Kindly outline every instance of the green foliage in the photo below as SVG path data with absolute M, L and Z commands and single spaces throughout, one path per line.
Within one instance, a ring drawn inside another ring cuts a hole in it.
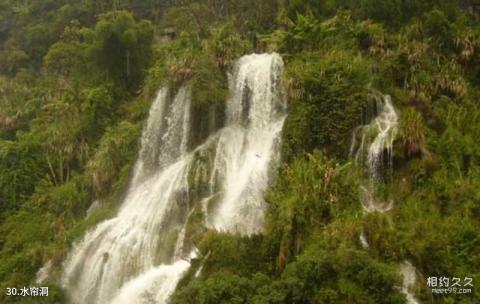
M 398 262 L 410 260 L 421 276 L 470 276 L 479 281 L 480 151 L 479 70 L 480 35 L 477 12 L 462 10 L 454 0 L 347 0 L 235 1 L 190 0 L 166 4 L 148 0 L 114 1 L 26 1 L 0 0 L 0 118 L 0 288 L 29 284 L 41 265 L 52 258 L 57 278 L 69 244 L 99 222 L 114 215 L 119 198 L 129 178 L 138 143 L 140 127 L 152 98 L 160 86 L 169 86 L 173 92 L 185 83 L 190 85 L 192 97 L 192 142 L 197 145 L 223 123 L 224 102 L 228 93 L 227 75 L 235 59 L 252 51 L 274 50 L 282 54 L 286 68 L 284 81 L 288 93 L 289 113 L 283 129 L 282 165 L 273 187 L 267 194 L 267 224 L 264 236 L 245 237 L 205 230 L 201 212 L 194 214 L 188 229 L 201 256 L 192 263 L 204 266 L 199 278 L 194 278 L 193 267 L 173 297 L 173 303 L 405 303 L 405 298 L 399 292 Z M 395 208 L 388 213 L 363 215 L 360 208 L 357 173 L 353 165 L 344 164 L 352 130 L 360 124 L 361 111 L 372 88 L 390 94 L 400 116 L 400 131 L 394 146 L 394 169 L 390 184 L 385 187 L 395 199 Z M 480 303 L 478 291 L 472 295 L 435 297 L 437 303 Z M 431 302 L 431 294 L 420 281 L 416 296 L 423 302 Z M 52 285 L 52 296 L 45 302 L 63 302 L 61 288 Z M 86 217 L 89 202 L 102 197 L 102 206 Z M 370 250 L 363 250 L 359 241 L 360 232 L 365 234 Z M 0 303 L 11 301 L 0 295 Z
M 289 63 L 287 74 L 289 78 L 294 79 L 293 87 L 299 87 L 303 90 L 297 96 L 293 96 L 290 107 L 291 115 L 287 118 L 285 130 L 283 134 L 284 140 L 283 155 L 288 159 L 296 153 L 304 151 L 309 152 L 318 147 L 326 148 L 340 156 L 345 156 L 351 131 L 359 124 L 359 114 L 363 105 L 367 103 L 368 66 L 369 62 L 363 58 L 344 51 L 333 51 L 326 54 L 315 53 L 300 57 Z
M 93 43 L 91 51 L 98 66 L 105 69 L 109 77 L 115 81 L 118 85 L 122 85 L 131 90 L 137 88 L 141 82 L 151 59 L 151 44 L 153 36 L 153 28 L 149 21 L 143 20 L 137 23 L 130 12 L 124 11 L 116 11 L 101 15 L 96 25 L 93 34 Z
M 228 81 L 224 74 L 215 64 L 213 58 L 201 57 L 196 61 L 193 74 L 191 81 L 192 91 L 192 102 L 197 106 L 205 106 L 209 104 L 216 104 L 224 102 L 226 100 L 228 92 Z
M 69 230 L 65 232 L 65 236 L 68 243 L 70 244 L 78 240 L 83 236 L 84 236 L 87 231 L 102 221 L 103 221 L 114 216 L 116 209 L 111 206 L 104 206 L 92 212 L 92 213 L 85 217 L 80 221 L 76 222 Z
M 122 169 L 122 166 L 130 166 L 137 151 L 139 134 L 140 134 L 138 126 L 126 121 L 122 121 L 115 127 L 107 129 L 99 144 L 98 150 L 89 162 L 87 166 L 87 174 L 89 177 L 91 185 L 96 192 L 100 195 L 107 193 L 113 183 L 117 173 Z
M 250 303 L 249 301 L 251 297 L 253 287 L 251 282 L 247 279 L 227 272 L 228 273 L 220 273 L 213 275 L 205 281 L 197 281 L 193 283 L 187 288 L 176 294 L 171 303 L 181 304 L 179 303 L 218 304 L 233 304 Z
M 275 185 L 267 197 L 269 205 L 266 227 L 269 245 L 273 250 L 278 252 L 278 262 L 280 267 L 284 267 L 287 261 L 302 251 L 305 241 L 316 228 L 325 227 L 339 214 L 340 210 L 347 208 L 357 201 L 349 181 L 342 176 L 345 169 L 340 167 L 317 152 L 316 154 L 308 155 L 306 159 L 299 157 L 295 158 L 288 167 L 282 169 Z
M 57 97 L 44 105 L 42 109 L 31 123 L 31 133 L 25 135 L 25 140 L 36 142 L 40 145 L 43 153 L 43 157 L 48 166 L 50 180 L 57 185 L 69 180 L 72 169 L 79 164 L 83 164 L 88 154 L 89 147 L 81 131 L 81 114 L 77 106 L 68 101 L 72 95 L 66 94 Z
M 199 250 L 205 258 L 203 265 L 204 267 L 202 271 L 205 277 L 212 273 L 219 272 L 233 273 L 243 276 L 247 276 L 252 273 L 264 269 L 268 270 L 268 261 L 264 259 L 261 246 L 262 238 L 261 236 L 244 237 L 218 233 L 213 231 L 207 231 L 202 237 L 198 245 Z
M 373 0 L 362 0 L 360 1 L 344 1 L 349 3 L 347 6 L 357 12 L 359 17 L 363 19 L 371 19 L 383 23 L 389 27 L 393 28 L 397 28 L 405 24 L 413 18 L 421 16 L 424 13 L 435 8 L 446 11 L 450 15 L 454 15 L 457 9 L 457 5 L 456 1 L 450 0 L 443 0 L 439 1 L 429 0 L 407 0 L 403 1 L 397 0 L 392 1 L 386 0 L 377 1 Z
M 479 164 L 480 154 L 478 147 L 475 143 L 475 138 L 479 137 L 478 126 L 478 118 L 480 113 L 476 106 L 471 101 L 467 101 L 460 106 L 453 104 L 439 104 L 437 110 L 437 115 L 441 116 L 446 124 L 445 128 L 433 143 L 435 149 L 442 158 L 442 165 L 447 171 L 450 176 L 462 177 L 474 172 Z
M 6 141 L 0 141 L 0 216 L 4 211 L 19 208 L 28 198 L 34 192 L 35 184 L 43 177 L 42 172 L 45 168 L 46 163 L 38 161 L 39 157 L 39 149 L 33 145 L 26 142 Z
M 32 83 L 28 74 L 25 80 L 20 77 L 14 79 L 0 78 L 0 93 L 2 97 L 0 99 L 0 137 L 7 139 L 14 139 L 16 130 L 25 128 L 28 121 L 38 108 L 39 100 L 34 97 L 36 90 L 29 87 Z
M 294 19 L 299 13 L 304 14 L 308 12 L 317 17 L 321 17 L 332 14 L 332 12 L 335 1 L 321 0 L 291 0 L 287 2 L 287 14 L 289 18 Z
M 248 51 L 249 44 L 241 37 L 240 33 L 236 30 L 232 21 L 230 21 L 211 28 L 210 33 L 210 38 L 204 42 L 204 48 L 206 52 L 213 55 L 217 60 L 217 65 L 222 69 L 226 69 L 230 65 L 239 57 Z
M 82 30 L 78 22 L 72 22 L 72 24 L 66 27 L 62 36 L 61 40 L 51 45 L 47 53 L 43 59 L 44 66 L 49 72 L 67 76 L 75 72 L 84 70 L 85 64 L 88 60 L 86 52 L 87 44 L 82 42 L 83 36 Z
M 23 286 L 28 282 L 30 282 L 41 265 L 43 252 L 47 244 L 51 241 L 52 237 L 49 216 L 30 209 L 24 209 L 9 218 L 0 226 L 0 241 L 1 247 L 0 258 L 2 262 L 0 265 L 0 282 L 2 282 L 0 288 L 4 289 L 11 286 Z M 3 293 L 0 297 L 4 297 Z
M 426 153 L 426 128 L 423 121 L 421 114 L 417 112 L 414 108 L 409 108 L 402 112 L 400 127 L 400 136 L 405 154 L 406 156 L 410 156 L 418 154 Z
M 39 22 L 38 26 L 19 25 L 14 29 L 24 40 L 18 49 L 2 62 L 1 72 L 16 77 L 10 79 L 0 78 L 0 89 L 2 97 L 0 101 L 0 167 L 2 171 L 0 175 L 1 231 L 0 257 L 2 266 L 2 287 L 23 286 L 29 284 L 42 263 L 49 259 L 53 260 L 54 276 L 58 276 L 58 271 L 66 255 L 67 241 L 77 238 L 98 221 L 112 215 L 113 207 L 99 210 L 84 221 L 79 221 L 85 216 L 88 206 L 95 194 L 105 196 L 119 193 L 120 184 L 124 185 L 136 152 L 139 133 L 138 125 L 126 120 L 119 123 L 129 102 L 124 93 L 138 89 L 150 61 L 153 29 L 150 23 L 145 21 L 136 22 L 130 13 L 120 12 L 102 15 L 95 29 L 88 28 L 96 18 L 91 13 L 90 4 L 83 3 L 83 7 L 76 4 L 62 6 L 49 21 L 56 23 Z M 122 56 L 117 58 L 120 62 L 108 61 L 115 56 L 107 56 L 108 47 L 118 47 L 120 52 L 129 52 L 129 67 Z M 57 3 L 47 9 L 28 4 L 23 7 L 26 15 L 54 8 Z M 51 302 L 62 301 L 60 288 L 52 286 Z M 103 168 L 101 184 L 93 184 L 92 179 L 96 172 Z M 103 161 L 102 156 L 114 161 L 95 165 L 97 161 Z M 43 61 L 42 74 L 33 75 L 38 68 Z M 8 50 L 13 50 L 16 42 L 10 41 Z M 117 67 L 126 75 L 114 75 Z M 42 12 L 36 20 L 41 20 L 45 16 Z M 136 122 L 143 120 L 144 116 L 139 116 Z M 119 45 L 111 44 L 116 38 Z M 16 245 L 9 246 L 17 238 Z M 31 70 L 21 70 L 24 66 Z
M 399 282 L 393 267 L 376 262 L 365 253 L 349 250 L 332 253 L 319 252 L 315 255 L 302 256 L 299 260 L 287 266 L 282 275 L 273 281 L 265 274 L 257 273 L 247 277 L 243 277 L 227 272 L 217 272 L 205 279 L 192 282 L 173 296 L 172 302 L 177 304 L 186 303 L 251 303 L 260 304 L 269 303 L 273 304 L 302 303 L 336 303 L 340 302 L 357 303 L 404 303 L 404 296 L 399 293 L 394 284 Z
M 211 12 L 206 4 L 202 3 L 193 3 L 183 6 L 175 6 L 169 9 L 163 19 L 163 24 L 167 29 L 171 28 L 180 34 L 188 35 L 190 39 L 197 39 L 204 38 L 206 35 L 208 30 L 208 26 L 212 19 Z
M 162 24 L 168 28 L 174 28 L 178 33 L 185 32 L 189 34 L 192 39 L 202 39 L 206 37 L 210 26 L 227 21 L 233 20 L 236 28 L 242 33 L 248 35 L 249 38 L 256 33 L 262 32 L 266 30 L 271 30 L 275 25 L 275 19 L 279 6 L 277 0 L 267 0 L 263 1 L 247 0 L 242 1 L 232 0 L 227 0 L 220 2 L 212 2 L 208 0 L 187 0 L 178 5 L 171 7 L 167 12 Z
M 29 58 L 27 54 L 22 50 L 15 47 L 10 47 L 7 49 L 0 51 L 0 72 L 7 75 L 11 75 L 15 72 L 22 68 L 26 67 Z
M 283 303 L 306 303 L 310 302 L 327 303 L 343 302 L 364 303 L 403 303 L 404 297 L 395 289 L 395 282 L 398 282 L 397 276 L 391 266 L 377 262 L 363 252 L 348 250 L 339 250 L 335 254 L 322 252 L 315 256 L 306 256 L 289 265 L 282 276 L 288 291 L 286 299 Z
M 32 204 L 40 210 L 56 216 L 60 216 L 67 221 L 84 216 L 86 208 L 85 205 L 89 196 L 85 186 L 86 183 L 76 176 L 64 184 L 57 186 L 55 186 L 46 181 L 37 185 L 36 191 L 32 198 Z
M 105 85 L 83 90 L 82 95 L 84 100 L 81 106 L 82 114 L 82 124 L 83 132 L 91 140 L 97 140 L 99 135 L 102 134 L 98 131 L 103 131 L 113 123 L 115 117 L 116 103 L 115 97 L 117 97 L 111 85 Z

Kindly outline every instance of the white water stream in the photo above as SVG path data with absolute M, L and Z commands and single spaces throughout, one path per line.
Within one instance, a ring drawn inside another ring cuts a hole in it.
M 393 166 L 393 144 L 398 131 L 398 116 L 389 95 L 386 95 L 381 98 L 375 96 L 375 108 L 379 113 L 369 124 L 358 127 L 353 134 L 350 155 L 367 168 L 367 183 L 361 186 L 361 200 L 364 212 L 368 213 L 375 212 L 379 212 L 383 213 L 392 209 L 394 205 L 393 199 L 381 200 L 376 194 L 378 184 L 382 182 L 382 169 L 392 170 Z M 421 303 L 415 297 L 412 290 L 416 282 L 416 269 L 409 261 L 405 261 L 400 264 L 399 273 L 403 279 L 401 290 L 405 295 L 408 304 L 417 304 Z M 360 243 L 365 250 L 370 247 L 364 231 L 359 235 Z
M 393 164 L 393 143 L 398 130 L 398 117 L 389 95 L 385 95 L 381 99 L 377 97 L 375 101 L 375 107 L 379 109 L 379 113 L 369 124 L 361 126 L 354 131 L 350 154 L 359 162 L 367 167 L 368 182 L 361 187 L 362 203 L 365 212 L 369 213 L 374 212 L 388 212 L 393 206 L 393 200 L 381 200 L 376 195 L 377 184 L 381 182 L 381 170 L 385 167 L 390 170 Z
M 207 216 L 206 223 L 217 230 L 247 234 L 262 232 L 265 205 L 262 198 L 278 159 L 278 145 L 286 111 L 286 104 L 280 81 L 283 65 L 281 57 L 276 54 L 253 54 L 241 58 L 235 65 L 231 83 L 231 95 L 227 102 L 226 126 L 192 151 L 188 151 L 191 123 L 190 89 L 182 86 L 173 99 L 171 92 L 165 88 L 161 89 L 151 107 L 149 117 L 142 136 L 142 146 L 126 196 L 116 217 L 100 223 L 75 245 L 65 262 L 62 283 L 68 293 L 71 303 L 106 304 L 166 303 L 182 276 L 190 267 L 189 259 L 196 257 L 191 246 L 183 246 L 188 240 L 186 233 L 187 222 L 193 209 L 208 210 L 202 203 L 208 204 L 211 197 L 215 197 L 215 205 Z M 190 193 L 205 179 L 210 189 L 198 202 L 192 201 Z M 214 161 L 199 161 L 198 155 L 206 155 Z
M 416 282 L 416 269 L 410 262 L 406 261 L 404 261 L 400 266 L 400 273 L 403 279 L 403 282 L 401 290 L 405 295 L 407 300 L 407 304 L 418 304 L 421 303 L 417 300 L 412 292 L 412 288 L 415 286 Z

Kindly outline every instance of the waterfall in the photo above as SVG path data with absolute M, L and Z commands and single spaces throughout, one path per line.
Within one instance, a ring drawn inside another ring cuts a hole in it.
M 365 109 L 362 114 L 363 125 L 355 129 L 353 133 L 350 154 L 351 158 L 354 158 L 361 167 L 366 167 L 367 181 L 361 187 L 361 200 L 364 211 L 368 213 L 375 212 L 387 212 L 393 208 L 393 200 L 381 201 L 377 194 L 377 186 L 384 181 L 384 175 L 392 174 L 393 164 L 393 144 L 398 131 L 398 116 L 389 95 L 385 95 L 381 97 L 374 95 L 373 110 Z M 405 261 L 400 264 L 399 273 L 403 279 L 403 283 L 400 289 L 405 296 L 408 304 L 418 304 L 419 302 L 411 291 L 416 282 L 416 269 L 410 262 Z M 364 231 L 362 231 L 359 237 L 360 243 L 364 249 L 369 249 L 368 241 Z M 373 120 L 369 121 L 367 113 L 374 114 Z
M 52 270 L 52 260 L 49 260 L 37 271 L 36 276 L 35 283 L 40 284 L 44 283 L 45 282 L 50 279 L 51 274 Z
M 374 122 L 374 124 L 378 131 L 378 133 L 368 150 L 368 165 L 372 178 L 377 179 L 379 178 L 378 174 L 380 165 L 384 155 L 384 151 L 386 151 L 389 169 L 392 167 L 393 151 L 393 142 L 397 133 L 398 121 L 398 117 L 392 103 L 390 96 L 386 95 L 383 103 L 381 112 Z
M 361 126 L 354 130 L 352 138 L 352 143 L 350 151 L 350 155 L 362 166 L 366 167 L 367 171 L 367 182 L 361 186 L 362 200 L 363 209 L 368 213 L 373 212 L 385 212 L 389 210 L 393 207 L 393 199 L 381 200 L 376 194 L 378 184 L 382 183 L 382 174 L 390 174 L 393 166 L 393 143 L 398 131 L 398 117 L 389 95 L 380 97 L 374 95 L 373 112 L 377 114 L 375 118 L 369 123 Z
M 281 83 L 283 64 L 281 57 L 275 54 L 246 55 L 236 62 L 230 84 L 230 96 L 227 101 L 225 126 L 206 140 L 202 145 L 188 151 L 192 112 L 190 105 L 190 90 L 188 85 L 181 87 L 175 95 L 167 88 L 160 89 L 151 107 L 148 119 L 142 135 L 140 152 L 126 196 L 116 217 L 102 222 L 86 234 L 82 240 L 74 245 L 64 265 L 62 284 L 68 294 L 71 303 L 133 303 L 166 303 L 181 277 L 190 266 L 189 260 L 196 256 L 193 244 L 188 240 L 187 229 L 188 220 L 194 210 L 208 212 L 205 223 L 212 228 L 222 231 L 249 234 L 262 232 L 264 208 L 263 193 L 267 187 L 278 160 L 278 145 L 286 111 L 286 104 Z M 208 184 L 208 191 L 197 190 L 204 183 Z
M 399 269 L 400 274 L 403 278 L 403 282 L 402 286 L 401 291 L 405 294 L 407 301 L 408 304 L 419 304 L 419 302 L 415 297 L 411 291 L 411 290 L 414 286 L 416 283 L 416 270 L 414 266 L 409 262 L 408 261 L 404 261 L 400 266 L 400 271 Z
M 160 236 L 164 233 L 178 230 L 182 226 L 179 220 L 182 216 L 182 209 L 186 209 L 186 198 L 181 195 L 188 189 L 187 180 L 190 156 L 172 147 L 185 137 L 183 133 L 188 132 L 183 125 L 188 107 L 181 108 L 188 102 L 186 88 L 182 88 L 170 105 L 167 90 L 161 90 L 152 106 L 147 124 L 142 136 L 142 148 L 135 168 L 134 177 L 127 192 L 126 197 L 116 217 L 101 223 L 93 230 L 87 233 L 83 240 L 75 246 L 65 265 L 63 283 L 70 295 L 73 303 L 109 303 L 124 283 L 161 263 L 170 262 L 165 253 L 170 249 L 166 240 Z M 155 172 L 154 168 L 162 168 Z M 177 133 L 176 137 L 169 134 Z
M 364 231 L 363 230 L 360 234 L 359 238 L 361 246 L 365 249 L 369 249 L 370 246 L 367 240 L 367 238 Z
M 215 229 L 245 234 L 249 234 L 261 232 L 263 225 L 263 214 L 265 207 L 263 200 L 263 191 L 267 186 L 269 180 L 270 166 L 275 164 L 278 158 L 276 146 L 284 121 L 286 104 L 280 84 L 280 79 L 283 63 L 279 56 L 263 54 L 242 57 L 236 64 L 231 88 L 232 94 L 227 105 L 227 127 L 221 132 L 216 149 L 213 176 L 217 180 L 224 181 L 219 188 L 222 203 L 219 207 L 211 216 L 209 221 Z

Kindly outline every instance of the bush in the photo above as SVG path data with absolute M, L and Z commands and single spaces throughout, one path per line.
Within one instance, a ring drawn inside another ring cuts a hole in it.
M 89 198 L 89 194 L 86 188 L 86 182 L 82 180 L 80 176 L 75 176 L 71 179 L 62 185 L 55 186 L 46 181 L 37 184 L 36 191 L 32 198 L 31 204 L 39 208 L 39 209 L 54 215 L 63 217 L 67 221 L 71 221 L 84 216 L 86 211 Z
M 172 304 L 185 304 L 189 303 L 208 304 L 243 304 L 250 303 L 249 300 L 253 292 L 253 284 L 247 279 L 234 274 L 220 272 L 213 275 L 204 281 L 194 281 L 186 288 L 176 293 L 171 300 Z
M 255 272 L 269 269 L 268 262 L 265 258 L 262 252 L 262 236 L 250 236 L 252 237 L 234 235 L 234 236 L 222 233 L 218 233 L 213 231 L 208 231 L 203 236 L 197 246 L 205 258 L 203 266 L 202 275 L 207 277 L 211 274 L 217 272 L 225 272 L 247 277 Z
M 54 237 L 54 233 L 50 224 L 51 220 L 48 216 L 30 209 L 23 209 L 5 220 L 0 227 L 0 242 L 1 246 L 0 257 L 2 261 L 0 264 L 0 276 L 1 288 L 5 290 L 6 287 L 21 286 L 28 285 L 33 279 L 37 270 L 39 269 L 43 261 L 43 251 L 46 246 Z M 0 298 L 4 296 L 3 292 Z
M 306 241 L 317 228 L 326 227 L 339 214 L 341 209 L 346 209 L 358 200 L 354 188 L 349 179 L 344 177 L 341 167 L 319 153 L 315 153 L 304 158 L 299 156 L 293 160 L 290 165 L 282 169 L 273 188 L 267 195 L 268 209 L 266 225 L 267 244 L 273 254 L 278 254 L 279 267 L 283 268 L 287 262 L 302 251 Z
M 20 141 L 4 141 L 0 140 L 0 217 L 3 212 L 10 210 L 12 211 L 21 207 L 21 206 L 34 191 L 36 183 L 43 177 L 43 172 L 46 164 L 40 160 L 39 147 L 32 143 Z
M 132 167 L 133 163 L 138 147 L 139 127 L 127 121 L 123 121 L 114 127 L 108 128 L 100 141 L 99 146 L 95 154 L 88 163 L 87 168 L 87 173 L 89 177 L 91 185 L 98 195 L 105 195 L 110 190 L 113 183 L 118 176 L 118 174 L 124 166 Z
M 332 154 L 341 157 L 346 157 L 352 130 L 361 123 L 360 117 L 361 109 L 368 101 L 367 95 L 368 69 L 369 61 L 345 51 L 331 51 L 326 54 L 318 53 L 298 58 L 294 61 L 287 64 L 287 77 L 295 80 L 295 85 L 303 88 L 303 93 L 294 100 L 290 100 L 290 114 L 287 118 L 283 134 L 283 149 L 284 155 L 287 159 L 296 153 L 302 151 L 309 152 L 316 148 L 323 148 Z M 304 142 L 305 146 L 297 145 Z
M 423 19 L 424 21 L 424 27 L 425 33 L 428 37 L 432 37 L 436 38 L 438 44 L 441 49 L 445 49 L 450 50 L 453 48 L 454 38 L 454 29 L 452 25 L 443 11 L 436 9 L 425 14 Z
M 402 112 L 400 122 L 400 132 L 399 136 L 403 147 L 404 153 L 406 157 L 411 157 L 411 156 L 424 154 L 427 152 L 426 147 L 426 128 L 424 124 L 423 119 L 420 113 L 413 108 L 408 108 Z

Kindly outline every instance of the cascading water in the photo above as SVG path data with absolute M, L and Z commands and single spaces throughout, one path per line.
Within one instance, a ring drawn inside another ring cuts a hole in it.
M 402 286 L 401 291 L 405 294 L 407 301 L 408 304 L 419 304 L 419 302 L 415 297 L 411 291 L 411 290 L 414 286 L 416 283 L 416 269 L 410 262 L 406 261 L 400 265 L 400 273 L 403 278 L 403 282 Z
M 367 238 L 364 231 L 362 231 L 359 237 L 360 243 L 364 249 L 368 249 L 370 247 L 368 243 Z
M 187 245 L 186 227 L 191 213 L 195 210 L 211 210 L 205 216 L 207 225 L 218 230 L 246 234 L 258 233 L 262 231 L 264 206 L 263 193 L 268 185 L 272 170 L 276 166 L 277 146 L 285 117 L 286 104 L 280 81 L 283 65 L 281 57 L 276 54 L 253 54 L 241 58 L 236 64 L 231 84 L 231 97 L 227 100 L 226 126 L 208 138 L 206 142 L 191 151 L 187 151 L 191 122 L 190 91 L 187 86 L 181 88 L 172 100 L 168 89 L 161 89 L 151 107 L 149 117 L 142 136 L 142 146 L 127 194 L 117 216 L 103 222 L 86 234 L 83 240 L 75 245 L 64 266 L 62 282 L 69 295 L 71 303 L 133 303 L 165 303 L 173 291 L 183 274 L 190 267 L 189 258 L 196 257 L 191 244 Z M 199 197 L 193 198 L 199 180 L 205 180 L 210 189 Z M 198 155 L 206 155 L 211 161 L 199 160 Z
M 390 171 L 392 167 L 393 151 L 393 143 L 398 130 L 398 117 L 392 103 L 390 96 L 386 95 L 381 99 L 375 96 L 374 106 L 375 112 L 379 112 L 377 116 L 368 124 L 361 126 L 354 131 L 350 154 L 361 164 L 366 164 L 367 169 L 368 181 L 361 188 L 363 196 L 362 201 L 363 208 L 367 213 L 374 212 L 385 212 L 389 210 L 393 207 L 393 200 L 381 201 L 376 195 L 377 184 L 382 182 L 381 171 L 385 168 Z
M 368 213 L 375 212 L 387 212 L 393 208 L 393 200 L 381 201 L 376 194 L 378 184 L 383 182 L 382 177 L 385 173 L 390 174 L 393 167 L 393 144 L 398 131 L 398 117 L 389 95 L 386 95 L 381 98 L 375 96 L 372 112 L 376 115 L 371 122 L 366 121 L 369 119 L 364 115 L 363 119 L 366 124 L 359 127 L 354 131 L 353 136 L 350 154 L 356 161 L 367 168 L 367 183 L 361 186 L 363 196 L 361 200 L 364 211 Z M 419 302 L 415 297 L 411 291 L 416 282 L 416 269 L 410 262 L 404 261 L 399 268 L 399 273 L 403 279 L 403 283 L 401 289 L 405 296 L 408 304 L 419 304 Z M 368 249 L 369 245 L 364 231 L 362 231 L 359 238 L 361 244 L 364 249 Z
M 83 240 L 75 246 L 65 265 L 63 283 L 70 295 L 72 303 L 109 303 L 124 283 L 160 264 L 170 262 L 165 253 L 169 251 L 167 242 L 161 238 L 162 234 L 177 230 L 182 226 L 178 220 L 172 219 L 172 215 L 182 213 L 180 209 L 186 209 L 185 198 L 180 195 L 188 190 L 187 177 L 189 166 L 189 155 L 174 148 L 178 140 L 186 138 L 183 133 L 188 132 L 183 126 L 189 102 L 187 88 L 182 88 L 172 103 L 168 104 L 168 91 L 162 88 L 151 108 L 148 122 L 142 137 L 142 148 L 136 165 L 133 179 L 117 217 L 100 223 L 95 229 L 87 233 Z M 160 290 L 163 294 L 171 293 L 173 289 Z M 152 274 L 162 277 L 162 270 Z M 169 136 L 175 132 L 177 136 Z M 185 145 L 179 142 L 180 147 Z M 180 265 L 185 269 L 185 265 Z
M 263 198 L 263 192 L 269 181 L 270 166 L 275 164 L 277 158 L 275 145 L 278 141 L 285 117 L 286 104 L 280 84 L 280 79 L 283 63 L 278 55 L 262 55 L 244 56 L 236 64 L 232 86 L 232 95 L 227 105 L 227 126 L 220 134 L 216 149 L 216 156 L 214 161 L 211 187 L 215 189 L 215 181 L 222 181 L 219 189 L 222 202 L 209 220 L 213 227 L 219 230 L 249 234 L 261 232 L 263 225 L 263 212 L 265 208 Z
M 392 103 L 390 96 L 384 96 L 384 103 L 380 114 L 374 121 L 375 125 L 378 130 L 378 134 L 369 148 L 368 153 L 368 163 L 370 174 L 374 179 L 378 179 L 379 166 L 380 166 L 383 159 L 384 152 L 386 150 L 389 169 L 392 167 L 393 151 L 393 142 L 397 133 L 398 121 L 398 117 Z

